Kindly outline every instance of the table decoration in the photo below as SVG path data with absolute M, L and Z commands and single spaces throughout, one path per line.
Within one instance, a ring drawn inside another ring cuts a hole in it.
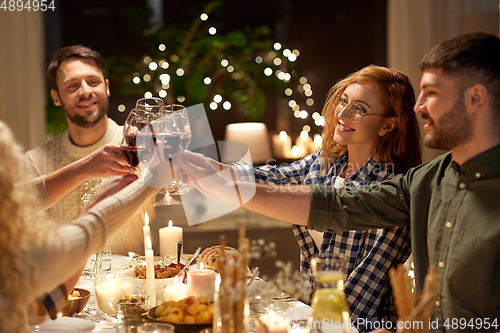
M 95 289 L 98 308 L 105 313 L 111 315 L 115 314 L 117 311 L 117 301 L 124 296 L 129 296 L 133 294 L 133 285 L 130 278 L 122 277 L 118 277 L 112 274 L 107 274 L 105 275 L 99 275 L 96 280 L 96 284 Z
M 188 296 L 206 296 L 212 303 L 214 299 L 215 287 L 215 280 L 216 276 L 215 271 L 208 269 L 203 269 L 203 263 L 200 264 L 200 269 L 188 272 L 187 283 L 188 292 Z
M 151 238 L 151 232 L 149 224 L 149 217 L 147 211 L 145 214 L 145 224 L 143 227 L 144 242 L 145 252 L 147 249 L 147 244 L 146 239 L 147 237 Z
M 420 333 L 428 332 L 430 327 L 429 322 L 441 282 L 441 275 L 435 273 L 435 265 L 430 265 L 424 281 L 424 290 L 418 291 L 412 287 L 408 271 L 402 264 L 397 267 L 389 270 L 390 283 L 393 289 L 394 298 L 399 322 L 397 333 L 407 332 Z M 410 324 L 416 322 L 423 323 L 419 327 Z
M 256 324 L 256 328 L 257 332 L 262 333 L 285 333 L 289 332 L 290 328 L 290 319 L 277 315 L 274 310 L 269 310 L 269 314 L 261 315 L 258 320 Z
M 183 230 L 181 227 L 177 227 L 172 225 L 172 220 L 169 220 L 168 226 L 163 228 L 159 228 L 160 253 L 160 256 L 164 257 L 167 256 L 176 256 L 177 252 L 177 245 L 179 241 L 183 241 Z
M 246 278 L 248 266 L 250 243 L 249 239 L 245 237 L 246 229 L 242 226 L 239 231 L 239 245 L 238 250 L 239 254 L 236 258 L 226 258 L 225 251 L 226 243 L 225 236 L 220 236 L 221 255 L 219 259 L 219 268 L 221 280 L 217 297 L 217 303 L 218 309 L 214 311 L 221 314 L 217 319 L 221 321 L 213 324 L 214 333 L 241 333 L 246 331 L 249 323 L 249 302 L 246 293 Z
M 148 304 L 150 307 L 154 307 L 156 302 L 155 274 L 154 265 L 154 256 L 152 248 L 151 239 L 148 237 L 146 237 L 147 245 L 147 249 L 145 254 L 146 258 L 146 272 L 147 270 L 146 279 L 146 295 L 148 298 Z
M 175 277 L 174 278 L 174 283 L 170 285 L 165 286 L 164 291 L 164 300 L 167 301 L 178 301 L 180 300 L 188 297 L 188 286 L 180 281 L 179 277 L 177 276 Z

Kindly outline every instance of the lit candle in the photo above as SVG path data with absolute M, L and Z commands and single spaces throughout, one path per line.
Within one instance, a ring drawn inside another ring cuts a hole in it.
M 184 299 L 188 297 L 188 292 L 187 285 L 183 283 L 179 282 L 178 276 L 175 276 L 174 280 L 174 284 L 165 286 L 164 291 L 164 297 L 165 301 L 178 301 L 182 299 Z
M 278 136 L 276 134 L 272 136 L 273 150 L 274 156 L 277 158 L 290 158 L 291 144 L 291 138 L 285 131 L 281 131 Z
M 133 294 L 133 284 L 129 281 L 117 279 L 105 279 L 98 282 L 95 287 L 97 303 L 100 310 L 108 314 L 112 314 L 116 313 L 117 309 L 117 301 L 124 296 L 129 296 Z
M 290 323 L 289 319 L 281 316 L 276 315 L 275 310 L 270 310 L 267 315 L 261 315 L 258 320 L 256 326 L 257 332 L 262 333 L 285 333 L 289 331 L 290 327 Z
M 177 245 L 179 241 L 183 241 L 183 229 L 180 227 L 176 227 L 172 226 L 172 220 L 170 220 L 168 226 L 164 228 L 159 229 L 160 251 L 160 256 L 164 257 L 167 256 L 177 256 Z
M 153 308 L 156 304 L 156 294 L 155 281 L 154 262 L 154 258 L 151 241 L 150 237 L 146 237 L 147 248 L 145 253 L 146 261 L 146 295 L 148 298 L 148 305 Z
M 203 269 L 203 263 L 200 263 L 200 270 L 189 271 L 187 281 L 188 292 L 188 296 L 207 296 L 212 303 L 214 299 L 215 287 L 215 271 L 208 269 Z
M 308 134 L 309 133 L 305 131 L 301 131 L 300 135 L 296 140 L 296 146 L 298 146 L 300 151 L 299 156 L 302 157 L 308 155 L 310 152 L 311 148 L 314 144 L 313 140 L 312 139 Z
M 147 211 L 145 214 L 145 224 L 143 227 L 144 243 L 145 251 L 147 250 L 147 246 L 146 239 L 147 237 L 151 238 L 151 233 L 149 223 L 149 217 Z

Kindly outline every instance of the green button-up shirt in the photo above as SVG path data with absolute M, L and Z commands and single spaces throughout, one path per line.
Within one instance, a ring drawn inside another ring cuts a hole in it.
M 411 224 L 412 245 L 415 267 L 417 288 L 422 288 L 428 265 L 435 265 L 437 274 L 442 274 L 442 283 L 431 322 L 439 324 L 438 331 L 455 331 L 461 328 L 467 331 L 500 331 L 500 144 L 478 155 L 459 166 L 448 153 L 408 171 L 406 175 L 399 175 L 390 180 L 366 187 L 336 189 L 317 185 L 310 186 L 313 191 L 308 227 L 321 231 L 328 230 L 337 233 L 345 230 L 390 227 Z M 460 326 L 465 321 L 473 326 Z M 458 322 L 459 327 L 451 325 Z

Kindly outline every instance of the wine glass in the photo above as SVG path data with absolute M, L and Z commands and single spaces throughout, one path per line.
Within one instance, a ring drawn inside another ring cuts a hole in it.
M 132 169 L 130 173 L 134 173 L 139 164 L 146 165 L 151 160 L 154 147 L 154 143 L 148 124 L 148 117 L 144 115 L 140 110 L 133 109 L 129 114 L 125 122 L 123 130 L 123 136 L 120 143 L 121 150 L 126 159 L 128 164 Z
M 147 98 L 142 98 L 136 101 L 136 110 L 142 111 L 145 116 L 156 118 L 158 114 L 162 114 L 164 107 L 164 103 L 162 99 L 160 98 L 154 97 L 151 97 Z
M 166 105 L 163 110 L 163 112 L 173 116 L 176 118 L 177 130 L 180 136 L 181 141 L 182 151 L 186 150 L 191 140 L 191 130 L 186 108 L 181 105 L 173 104 L 171 105 Z M 190 184 L 184 184 L 178 180 L 174 176 L 172 184 L 168 190 L 171 195 L 179 195 L 187 193 L 192 185 Z
M 169 159 L 170 169 L 172 173 L 172 184 L 168 187 L 163 189 L 161 192 L 165 196 L 160 200 L 154 206 L 180 204 L 180 200 L 171 196 L 177 196 L 188 192 L 190 187 L 176 179 L 172 161 L 173 157 L 183 152 L 188 146 L 191 139 L 191 132 L 186 110 L 185 106 L 175 105 L 169 105 L 164 107 L 161 117 L 151 122 L 156 139 L 157 144 L 162 146 L 165 160 Z

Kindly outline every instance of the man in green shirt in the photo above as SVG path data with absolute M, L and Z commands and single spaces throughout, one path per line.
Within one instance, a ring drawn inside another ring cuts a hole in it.
M 276 188 L 263 185 L 239 182 L 235 184 L 230 179 L 215 175 L 218 171 L 201 155 L 187 153 L 181 165 L 199 190 L 212 198 L 239 204 L 232 194 L 236 185 L 243 198 L 250 193 L 256 193 L 243 207 L 290 223 L 305 225 L 320 231 L 328 230 L 337 233 L 345 230 L 389 227 L 412 224 L 412 241 L 417 287 L 422 289 L 428 265 L 434 265 L 437 273 L 442 275 L 442 283 L 431 320 L 431 329 L 438 331 L 499 331 L 500 321 L 500 97 L 500 39 L 492 35 L 477 33 L 459 36 L 435 46 L 422 60 L 420 67 L 423 71 L 420 94 L 414 109 L 424 120 L 424 144 L 432 148 L 448 149 L 452 151 L 377 186 L 336 189 L 319 185 Z

